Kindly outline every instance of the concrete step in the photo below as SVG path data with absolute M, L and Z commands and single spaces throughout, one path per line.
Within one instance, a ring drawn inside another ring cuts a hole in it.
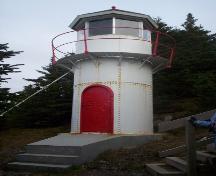
M 71 155 L 62 155 L 44 154 L 38 154 L 26 153 L 22 153 L 24 154 L 20 154 L 16 155 L 16 161 L 21 162 L 29 162 L 36 163 L 53 164 L 70 164 L 77 165 L 75 164 L 80 164 L 80 158 L 79 156 Z
M 32 171 L 56 171 L 54 172 L 62 171 L 69 168 L 72 165 L 65 165 L 49 164 L 34 163 L 18 162 L 10 162 L 12 163 L 8 163 L 8 167 L 11 169 L 21 170 Z
M 154 176 L 184 176 L 187 175 L 183 172 L 178 170 L 177 169 L 162 163 L 156 163 L 154 164 L 146 164 L 146 168 L 149 173 Z
M 60 146 L 44 145 L 28 145 L 24 148 L 26 149 L 26 153 L 41 154 L 50 154 L 59 155 L 57 154 L 62 155 L 72 155 L 79 156 L 81 153 L 82 147 L 80 146 Z
M 208 152 L 215 153 L 216 153 L 216 151 L 215 144 L 213 143 L 209 144 L 208 144 L 206 148 Z
M 178 157 L 166 157 L 166 159 L 165 159 L 167 164 L 176 168 L 184 172 L 186 172 L 187 168 L 187 162 L 184 160 Z
M 216 152 L 215 154 L 211 153 L 209 153 L 206 151 L 198 151 L 196 152 L 197 158 L 197 160 L 202 162 L 203 163 L 207 163 L 208 164 L 209 163 L 214 164 L 212 163 L 216 162 Z

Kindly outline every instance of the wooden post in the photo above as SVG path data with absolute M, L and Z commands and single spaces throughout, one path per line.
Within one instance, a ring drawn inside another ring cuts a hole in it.
M 187 176 L 197 176 L 196 159 L 196 148 L 195 141 L 196 143 L 195 138 L 195 129 L 194 127 L 188 119 L 186 119 L 185 122 L 185 131 L 186 139 L 186 143 L 187 153 L 186 151 L 187 157 Z

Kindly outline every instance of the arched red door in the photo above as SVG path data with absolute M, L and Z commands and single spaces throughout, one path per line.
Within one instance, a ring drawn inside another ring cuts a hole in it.
M 113 133 L 113 94 L 112 90 L 108 87 L 101 85 L 94 85 L 90 86 L 85 89 L 84 90 L 82 94 L 81 105 L 81 132 L 92 132 L 109 133 Z

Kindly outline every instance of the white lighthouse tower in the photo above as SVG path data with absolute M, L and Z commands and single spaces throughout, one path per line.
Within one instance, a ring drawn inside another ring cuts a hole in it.
M 71 133 L 99 133 L 122 134 L 144 134 L 153 132 L 153 106 L 152 77 L 153 73 L 170 65 L 173 55 L 173 47 L 165 45 L 160 45 L 160 40 L 163 36 L 173 40 L 168 36 L 156 31 L 157 25 L 150 16 L 138 13 L 119 10 L 112 6 L 112 9 L 108 10 L 80 15 L 78 15 L 70 25 L 70 28 L 77 32 L 77 40 L 73 42 L 68 42 L 65 44 L 75 44 L 75 52 L 68 55 L 58 61 L 59 65 L 71 65 L 74 74 L 73 97 L 73 102 L 71 128 Z M 66 45 L 63 44 L 57 47 L 53 47 L 53 54 L 57 51 L 61 52 L 60 47 Z M 57 58 L 54 55 L 53 59 Z

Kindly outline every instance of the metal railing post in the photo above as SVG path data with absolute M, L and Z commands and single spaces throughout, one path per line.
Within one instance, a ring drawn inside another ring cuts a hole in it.
M 159 37 L 160 33 L 158 30 L 156 33 L 156 39 L 154 45 L 153 52 L 153 56 L 156 56 L 157 55 L 157 51 L 159 42 Z
M 172 62 L 174 55 L 174 49 L 173 48 L 169 49 L 171 50 L 169 60 L 169 64 L 168 62 L 167 68 L 171 68 Z
M 54 49 L 55 51 L 53 44 L 52 45 L 52 65 L 56 64 L 55 52 Z
M 186 140 L 186 144 L 187 152 L 186 150 L 187 160 L 187 176 L 197 176 L 196 158 L 196 148 L 195 141 L 196 143 L 195 138 L 195 129 L 194 127 L 189 120 L 190 119 L 186 119 L 185 122 L 185 132 Z
M 86 30 L 85 28 L 84 31 L 84 54 L 86 55 L 88 52 L 87 43 Z

